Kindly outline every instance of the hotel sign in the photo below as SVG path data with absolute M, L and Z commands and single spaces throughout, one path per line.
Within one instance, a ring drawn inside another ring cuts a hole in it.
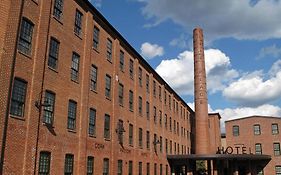
M 254 154 L 251 152 L 251 148 L 250 147 L 248 148 L 244 146 L 235 146 L 233 147 L 229 146 L 225 148 L 223 147 L 218 147 L 216 154 Z

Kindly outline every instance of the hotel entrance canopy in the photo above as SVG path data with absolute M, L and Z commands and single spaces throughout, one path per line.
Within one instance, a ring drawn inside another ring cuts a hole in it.
M 208 154 L 204 155 L 192 154 L 187 155 L 168 155 L 167 158 L 169 163 L 172 170 L 176 174 L 196 174 L 196 161 L 206 161 L 207 166 L 206 171 L 209 175 L 216 175 L 249 174 L 256 174 L 264 168 L 268 163 L 271 159 L 270 155 L 243 154 Z

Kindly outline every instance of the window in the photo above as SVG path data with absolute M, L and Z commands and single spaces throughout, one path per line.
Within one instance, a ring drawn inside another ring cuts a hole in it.
M 168 175 L 168 165 L 166 165 L 166 175 Z
M 160 136 L 160 151 L 162 154 L 163 150 L 163 145 L 162 136 Z
M 70 154 L 66 154 L 65 157 L 65 161 L 64 174 L 67 175 L 73 175 L 74 158 L 74 155 Z
M 93 175 L 94 173 L 94 157 L 88 156 L 87 163 L 87 175 Z
M 80 55 L 76 54 L 78 53 L 73 53 L 72 58 L 71 73 L 71 80 L 75 81 L 77 82 L 79 78 L 79 67 Z
M 168 139 L 165 139 L 165 153 L 168 154 Z
M 129 175 L 133 175 L 133 162 L 131 161 L 129 161 L 129 165 L 128 170 L 129 168 L 128 173 Z
M 90 78 L 91 78 L 90 81 L 90 90 L 96 91 L 97 89 L 97 72 L 98 70 L 96 66 L 92 65 L 91 67 L 91 71 L 90 75 L 91 73 Z
M 172 141 L 170 139 L 170 154 L 172 154 Z
M 146 173 L 147 171 L 146 175 L 150 175 L 150 163 L 147 163 L 146 166 Z
M 255 144 L 255 153 L 258 154 L 262 154 L 262 145 L 260 143 L 256 143 L 258 144 Z
M 162 90 L 160 85 L 159 88 L 159 100 L 162 101 Z
M 146 103 L 146 115 L 148 121 L 150 117 L 150 105 L 148 101 Z
M 104 158 L 103 163 L 103 175 L 109 175 L 109 159 L 108 158 Z
M 139 115 L 142 115 L 142 97 L 139 96 Z
M 40 152 L 39 164 L 39 168 L 38 175 L 49 175 L 50 173 L 50 164 L 51 156 L 50 152 Z
M 129 124 L 129 145 L 132 146 L 133 146 L 133 125 L 131 124 Z
M 55 0 L 54 4 L 54 8 L 53 15 L 59 20 L 61 20 L 63 13 L 63 0 Z
M 118 94 L 119 100 L 119 105 L 123 106 L 124 101 L 123 103 L 124 100 L 123 99 L 123 93 L 124 89 L 123 91 L 124 87 L 120 82 L 119 84 L 119 93 L 118 91 L 119 96 Z
M 150 83 L 149 79 L 149 75 L 147 74 L 146 74 L 146 92 L 149 93 L 150 92 L 149 89 L 149 81 Z
M 169 128 L 171 132 L 172 130 L 172 120 L 170 116 L 169 121 Z
M 45 94 L 44 107 L 43 118 L 43 122 L 49 124 L 53 124 L 54 111 L 55 99 L 55 94 L 49 91 L 46 91 Z
M 117 170 L 117 175 L 122 175 L 122 169 L 123 165 L 121 164 L 123 164 L 122 160 L 118 160 L 117 167 L 118 165 Z
M 281 155 L 280 150 L 280 143 L 275 143 L 273 144 L 274 150 L 274 155 L 276 156 L 280 156 Z
M 154 163 L 154 175 L 157 175 L 157 165 L 158 164 Z
M 129 110 L 132 111 L 133 111 L 133 93 L 130 89 L 129 94 Z
M 134 79 L 133 74 L 134 76 L 134 65 L 132 64 L 134 64 L 132 59 L 130 59 L 129 64 L 129 74 L 131 79 Z
M 119 65 L 120 71 L 124 71 L 124 52 L 122 51 L 120 51 L 120 61 Z
M 31 54 L 32 44 L 32 39 L 34 24 L 30 22 L 30 21 L 25 18 L 23 18 L 21 24 L 21 29 L 18 44 L 18 50 L 25 54 L 29 55 Z
M 94 136 L 96 135 L 96 110 L 94 109 L 90 109 L 89 118 L 89 135 Z
M 93 45 L 94 49 L 98 49 L 99 45 L 99 36 L 100 30 L 95 26 L 94 25 L 93 38 Z
M 232 129 L 233 135 L 234 136 L 239 136 L 239 126 L 235 125 L 235 127 L 234 125 Z
M 143 146 L 143 139 L 142 132 L 142 128 L 139 128 L 139 148 L 141 148 L 142 150 Z
M 146 147 L 149 151 L 150 147 L 150 132 L 148 131 L 146 131 Z
M 274 123 L 273 125 L 272 123 L 272 134 L 274 135 L 279 133 L 278 124 Z
M 106 114 L 105 113 L 104 124 L 104 138 L 106 139 L 110 139 L 110 116 Z
M 49 49 L 48 65 L 48 66 L 53 69 L 57 69 L 58 63 L 59 47 L 60 44 L 56 39 L 52 38 L 51 37 Z
M 79 36 L 81 36 L 82 32 L 82 20 L 83 14 L 78 10 L 76 10 L 75 18 L 74 33 L 78 35 Z
M 139 76 L 138 74 L 139 82 L 139 86 L 142 86 L 142 70 L 139 66 Z
M 260 125 L 258 124 L 256 124 L 252 127 L 254 127 L 254 135 L 260 135 L 261 133 L 260 129 Z
M 163 166 L 164 165 L 160 164 L 160 175 L 162 175 L 163 172 L 162 171 Z
M 281 166 L 275 166 L 275 170 L 276 174 L 275 172 L 276 175 L 281 175 Z
M 105 96 L 110 99 L 111 97 L 111 77 L 108 75 L 106 75 L 105 80 Z
M 26 96 L 27 83 L 25 81 L 15 78 L 14 81 L 12 93 L 10 109 L 10 114 L 13 115 L 22 117 L 24 113 L 25 100 Z
M 167 128 L 168 123 L 167 125 L 168 121 L 167 114 L 165 114 L 164 119 L 165 120 L 164 123 L 166 130 Z
M 164 102 L 165 106 L 167 102 L 167 94 L 165 90 L 164 91 Z
M 139 168 L 138 166 L 139 170 L 139 175 L 142 175 L 142 162 L 139 162 Z
M 156 83 L 153 79 L 153 96 L 156 97 Z
M 77 103 L 75 101 L 69 100 L 68 109 L 68 121 L 67 128 L 73 130 L 75 130 L 76 124 L 76 119 Z
M 107 51 L 106 56 L 108 61 L 109 60 L 111 63 L 112 59 L 112 41 L 109 39 L 107 39 Z
M 156 114 L 157 116 L 156 111 L 156 107 L 154 105 L 153 109 L 154 121 L 155 124 L 157 124 L 157 117 Z
M 169 94 L 169 108 L 171 111 L 171 96 Z
M 174 119 L 174 132 L 176 135 L 176 121 Z
M 161 128 L 162 126 L 162 111 L 160 109 L 159 114 L 159 122 Z

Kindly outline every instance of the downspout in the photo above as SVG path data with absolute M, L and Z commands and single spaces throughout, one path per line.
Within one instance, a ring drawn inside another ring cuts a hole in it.
M 21 3 L 19 17 L 18 25 L 17 29 L 16 40 L 14 49 L 12 65 L 10 75 L 10 80 L 9 84 L 7 101 L 5 118 L 4 121 L 4 126 L 3 131 L 1 151 L 0 166 L 0 174 L 3 174 L 4 158 L 5 151 L 6 145 L 7 131 L 9 114 L 10 102 L 12 90 L 13 81 L 14 77 L 15 66 L 17 53 L 17 47 L 18 43 L 19 33 L 20 30 L 23 11 L 24 4 L 25 0 L 22 0 Z
M 37 132 L 36 139 L 35 152 L 34 169 L 34 173 L 32 174 L 36 175 L 37 164 L 38 148 L 39 140 L 40 126 L 41 122 L 42 106 L 41 107 L 42 101 L 44 90 L 44 83 L 46 68 L 46 63 L 48 55 L 47 56 L 48 50 L 49 37 L 50 29 L 51 15 L 52 11 L 52 7 L 53 1 L 50 2 L 49 18 L 47 32 L 46 44 L 45 51 L 45 55 L 43 69 L 42 77 L 41 88 L 40 94 L 39 107 L 38 111 L 39 110 L 37 126 Z M 43 1 L 42 2 L 43 4 Z

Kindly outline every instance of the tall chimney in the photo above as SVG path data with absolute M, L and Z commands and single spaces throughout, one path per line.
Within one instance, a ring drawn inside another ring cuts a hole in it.
M 200 28 L 195 28 L 193 31 L 193 35 L 194 57 L 194 90 L 195 112 L 195 153 L 198 154 L 208 154 L 209 152 L 209 144 L 210 146 L 209 135 L 208 107 L 207 90 L 206 80 L 205 63 L 204 55 L 203 34 L 203 30 Z

